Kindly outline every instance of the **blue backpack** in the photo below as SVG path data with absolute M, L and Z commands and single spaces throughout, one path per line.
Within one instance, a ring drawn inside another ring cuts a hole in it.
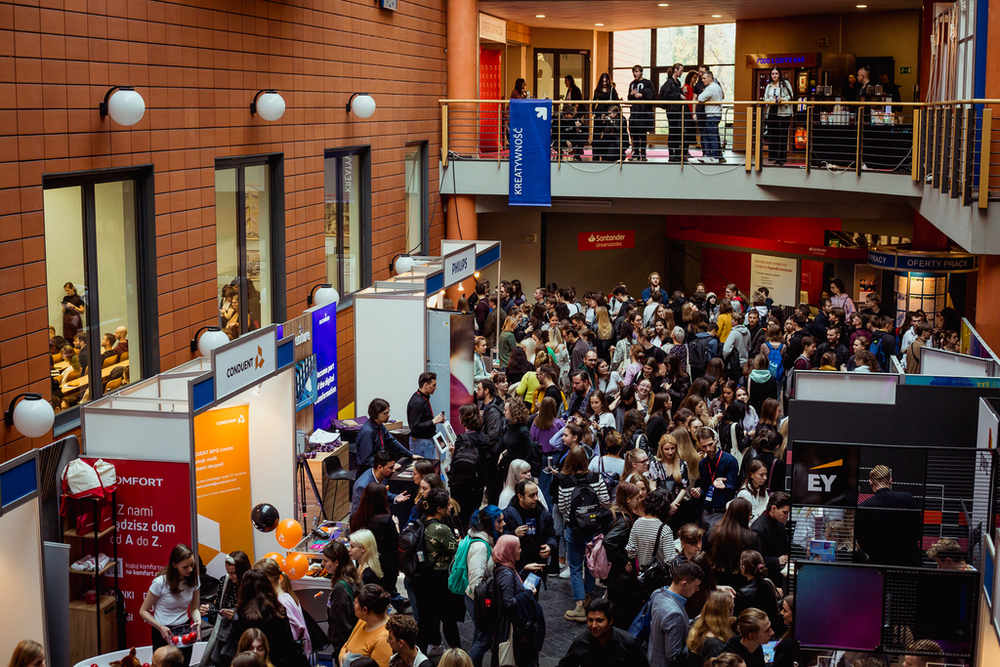
M 891 372 L 889 365 L 888 355 L 883 352 L 882 345 L 882 336 L 873 337 L 873 341 L 868 349 L 875 357 L 879 365 L 881 372 Z
M 643 647 L 647 646 L 651 631 L 651 605 L 652 595 L 633 620 L 628 631 Z
M 784 344 L 779 344 L 778 348 L 773 348 L 769 342 L 764 342 L 768 350 L 768 367 L 770 374 L 779 382 L 783 380 L 784 372 L 782 353 L 784 349 Z

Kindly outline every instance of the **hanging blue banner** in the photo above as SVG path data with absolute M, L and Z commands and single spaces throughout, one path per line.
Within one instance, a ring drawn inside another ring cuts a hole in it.
M 509 123 L 509 206 L 551 206 L 551 178 L 550 167 L 552 124 L 552 101 L 544 99 L 510 100 Z
M 337 336 L 337 303 L 332 303 L 312 311 L 312 342 L 315 358 L 316 398 L 313 404 L 314 416 L 314 428 L 321 428 L 325 430 L 333 430 L 332 422 L 338 417 Z

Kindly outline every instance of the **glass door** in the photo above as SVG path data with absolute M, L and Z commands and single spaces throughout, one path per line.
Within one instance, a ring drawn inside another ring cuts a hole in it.
M 570 50 L 535 50 L 535 68 L 534 97 L 558 100 L 566 99 L 567 89 L 565 80 L 566 76 L 572 76 L 575 83 L 581 90 L 583 99 L 590 99 L 593 91 L 589 89 L 590 85 L 590 52 Z

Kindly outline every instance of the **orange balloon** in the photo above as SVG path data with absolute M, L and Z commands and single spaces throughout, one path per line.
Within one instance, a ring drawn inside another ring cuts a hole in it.
M 284 571 L 285 563 L 285 558 L 280 554 L 276 552 L 273 552 L 265 554 L 264 559 L 272 559 L 276 561 L 282 571 Z
M 307 574 L 309 566 L 309 559 L 304 553 L 294 552 L 289 554 L 285 561 L 285 573 L 292 579 L 300 579 Z
M 280 522 L 275 532 L 278 543 L 283 547 L 287 549 L 293 548 L 302 540 L 303 536 L 301 525 L 295 519 L 285 519 Z

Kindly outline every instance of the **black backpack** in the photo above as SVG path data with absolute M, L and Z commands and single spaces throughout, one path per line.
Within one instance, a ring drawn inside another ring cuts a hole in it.
M 466 439 L 464 434 L 458 437 L 455 450 L 451 458 L 451 462 L 448 472 L 449 483 L 454 487 L 477 489 L 482 487 L 484 483 L 482 476 L 482 465 L 478 448 Z
M 431 570 L 432 564 L 425 551 L 425 524 L 421 521 L 410 522 L 399 534 L 398 543 L 398 561 L 400 569 L 409 577 L 419 576 Z
M 690 373 L 692 380 L 703 376 L 711 357 L 709 350 L 709 344 L 713 338 L 709 337 L 695 337 L 691 342 L 687 343 L 688 349 L 688 356 L 691 370 Z
M 608 525 L 611 519 L 610 510 L 602 506 L 598 495 L 591 485 L 592 475 L 588 475 L 586 481 L 580 482 L 572 489 L 568 522 L 570 527 L 584 534 L 592 534 L 598 532 Z
M 494 634 L 500 626 L 500 599 L 495 582 L 493 570 L 485 569 L 482 577 L 474 591 L 473 616 L 477 629 L 486 634 Z

